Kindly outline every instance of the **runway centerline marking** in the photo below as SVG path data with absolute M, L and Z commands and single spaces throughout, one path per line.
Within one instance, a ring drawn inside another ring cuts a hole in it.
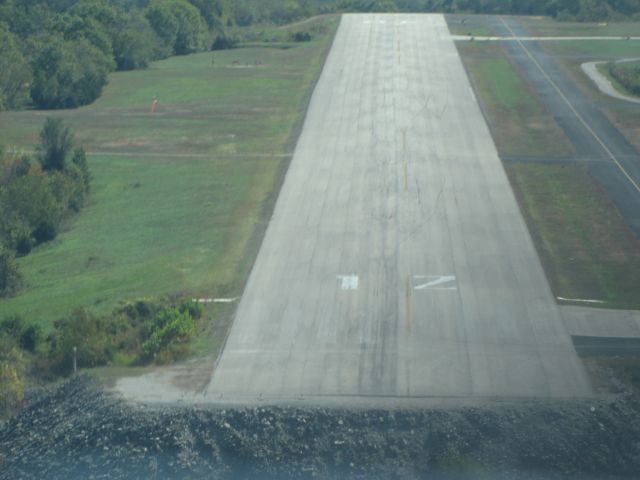
M 408 332 L 411 332 L 412 328 L 412 318 L 411 301 L 412 283 L 411 276 L 410 274 L 406 276 L 405 287 L 405 327 Z
M 413 275 L 414 280 L 423 282 L 413 286 L 413 290 L 457 290 L 456 277 L 452 275 L 442 275 L 438 276 L 434 275 Z
M 338 275 L 337 277 L 341 282 L 341 290 L 357 290 L 359 283 L 359 277 L 356 275 Z

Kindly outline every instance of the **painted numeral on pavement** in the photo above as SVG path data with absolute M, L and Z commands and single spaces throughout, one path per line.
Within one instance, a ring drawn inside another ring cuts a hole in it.
M 357 290 L 359 282 L 359 277 L 356 275 L 338 275 L 337 277 L 341 284 L 341 288 L 344 290 Z

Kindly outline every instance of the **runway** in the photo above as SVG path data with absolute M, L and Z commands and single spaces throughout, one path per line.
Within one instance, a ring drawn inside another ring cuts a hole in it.
M 259 253 L 237 311 L 230 335 L 204 397 L 211 402 L 251 403 L 258 401 L 277 403 L 302 398 L 310 404 L 364 398 L 384 405 L 395 399 L 529 397 L 567 397 L 591 395 L 591 387 L 564 326 L 486 124 L 442 15 L 352 15 L 344 16 L 311 101 L 304 126 Z

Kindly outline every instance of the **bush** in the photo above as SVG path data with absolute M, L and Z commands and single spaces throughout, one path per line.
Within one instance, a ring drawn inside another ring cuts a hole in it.
M 52 367 L 55 372 L 66 374 L 71 372 L 73 367 L 73 348 L 77 347 L 77 367 L 93 367 L 105 365 L 112 359 L 112 338 L 105 334 L 108 328 L 109 318 L 98 317 L 83 309 L 77 309 L 69 317 L 54 322 L 54 331 L 48 339 L 50 346 L 49 354 Z
M 39 154 L 38 159 L 44 171 L 63 171 L 66 165 L 66 160 L 73 147 L 74 139 L 70 128 L 63 126 L 62 119 L 47 117 L 40 133 L 40 144 L 38 147 Z
M 9 297 L 14 295 L 19 291 L 23 284 L 23 278 L 16 263 L 14 254 L 0 245 L 0 297 Z
M 8 249 L 20 256 L 26 255 L 37 245 L 54 239 L 63 221 L 81 209 L 89 192 L 91 179 L 84 150 L 80 147 L 74 151 L 70 161 L 68 160 L 73 148 L 73 135 L 70 129 L 62 124 L 60 119 L 47 118 L 40 134 L 40 144 L 38 148 L 38 163 L 33 164 L 25 157 L 16 158 L 5 155 L 0 157 L 0 241 Z
M 236 40 L 226 36 L 217 36 L 214 41 L 211 48 L 212 51 L 220 50 L 231 49 L 235 48 L 237 44 Z
M 19 345 L 22 349 L 32 353 L 34 353 L 41 340 L 42 336 L 42 328 L 38 325 L 32 324 L 27 326 L 23 329 L 19 338 Z
M 115 62 L 98 48 L 85 39 L 69 41 L 53 36 L 45 42 L 33 60 L 32 65 L 34 76 L 30 91 L 31 97 L 36 106 L 43 109 L 66 108 L 72 108 L 88 104 L 98 98 L 107 82 L 107 74 L 115 68 Z
M 23 376 L 26 366 L 26 362 L 24 356 L 17 347 L 14 341 L 6 335 L 0 335 L 0 418 L 11 414 L 22 404 L 24 397 L 24 385 Z
M 20 316 L 12 316 L 4 319 L 0 324 L 0 337 L 5 337 L 16 343 L 21 349 L 32 353 L 36 350 L 41 338 L 41 328 L 39 325 L 31 324 L 27 325 Z
M 154 324 L 149 338 L 144 342 L 143 346 L 144 354 L 149 358 L 153 358 L 159 363 L 164 363 L 173 360 L 186 353 L 185 344 L 196 334 L 196 323 L 194 318 L 190 314 L 188 310 L 181 311 L 175 308 L 167 308 L 158 313 L 154 319 Z
M 633 94 L 640 96 L 640 65 L 627 64 L 621 63 L 623 64 L 609 63 L 609 70 L 612 76 L 627 90 Z
M 297 33 L 293 34 L 292 39 L 296 42 L 308 42 L 312 39 L 310 33 L 306 32 L 295 32 Z

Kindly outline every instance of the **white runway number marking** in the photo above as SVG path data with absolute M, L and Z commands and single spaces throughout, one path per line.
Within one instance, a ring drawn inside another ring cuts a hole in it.
M 341 288 L 344 290 L 357 290 L 359 282 L 359 277 L 356 275 L 338 275 L 338 279 L 341 283 Z
M 414 275 L 414 290 L 457 290 L 456 277 L 451 275 Z

